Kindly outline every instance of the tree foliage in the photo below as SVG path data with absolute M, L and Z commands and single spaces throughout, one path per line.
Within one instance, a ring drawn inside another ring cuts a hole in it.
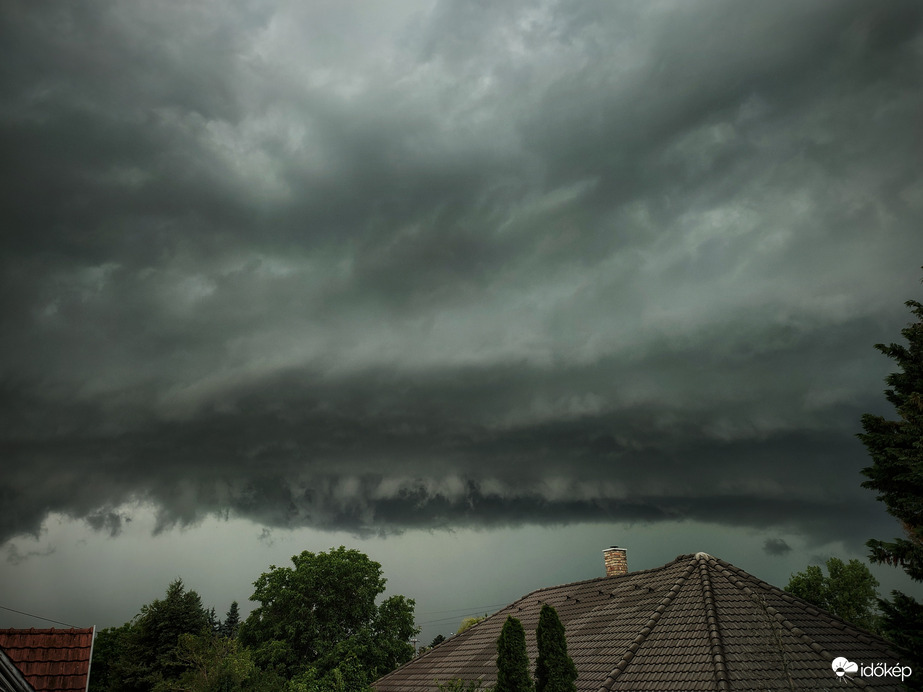
M 307 552 L 293 558 L 294 568 L 271 568 L 255 582 L 258 607 L 245 623 L 241 623 L 238 603 L 234 600 L 222 623 L 216 619 L 213 608 L 205 609 L 197 592 L 187 590 L 180 579 L 169 585 L 165 597 L 142 607 L 137 616 L 123 626 L 99 631 L 94 647 L 90 691 L 103 692 L 371 692 L 368 683 L 410 659 L 414 651 L 410 639 L 420 631 L 414 627 L 412 600 L 395 595 L 376 605 L 376 600 L 385 588 L 380 566 L 358 551 L 341 549 L 315 555 Z
M 219 627 L 219 633 L 226 637 L 233 639 L 237 637 L 240 625 L 240 621 L 239 604 L 235 599 L 232 603 L 226 615 L 224 620 Z
M 203 607 L 200 596 L 194 591 L 188 591 L 180 578 L 170 584 L 163 599 L 157 599 L 142 607 L 138 615 L 130 622 L 118 628 L 109 628 L 100 633 L 102 647 L 94 649 L 93 675 L 91 676 L 92 690 L 103 692 L 150 692 L 179 678 L 185 667 L 177 656 L 180 635 L 212 633 L 209 612 Z
M 885 379 L 889 387 L 884 394 L 896 410 L 897 420 L 888 420 L 881 416 L 866 414 L 862 417 L 863 434 L 858 434 L 874 462 L 862 472 L 868 479 L 862 485 L 878 492 L 878 499 L 884 502 L 889 513 L 901 522 L 906 536 L 889 541 L 873 540 L 868 541 L 873 562 L 901 566 L 913 580 L 923 581 L 923 304 L 909 300 L 907 304 L 919 320 L 901 331 L 909 345 L 891 344 L 876 344 L 877 349 L 898 363 L 900 371 L 891 374 Z
M 792 575 L 785 590 L 830 612 L 860 627 L 873 631 L 877 629 L 878 621 L 876 606 L 878 599 L 877 588 L 879 584 L 866 565 L 855 559 L 845 563 L 838 558 L 832 557 L 825 562 L 828 574 L 824 575 L 820 566 L 810 565 L 806 570 Z
M 520 621 L 512 616 L 508 616 L 497 642 L 497 682 L 494 688 L 494 692 L 533 692 L 535 688 L 529 672 L 529 661 L 526 646 L 525 633 Z
M 914 599 L 898 591 L 892 591 L 892 601 L 879 601 L 883 613 L 882 622 L 882 633 L 899 647 L 910 653 L 914 661 L 919 662 L 923 657 L 923 605 Z
M 867 541 L 871 562 L 901 567 L 914 581 L 923 581 L 923 304 L 910 299 L 906 304 L 917 319 L 900 331 L 907 344 L 876 344 L 875 348 L 898 363 L 899 370 L 887 376 L 885 396 L 895 409 L 897 419 L 889 420 L 881 416 L 866 414 L 862 417 L 863 433 L 858 435 L 872 459 L 872 465 L 862 470 L 867 479 L 862 486 L 877 491 L 877 499 L 884 503 L 888 512 L 900 522 L 905 535 L 889 541 L 874 539 Z M 879 601 L 882 612 L 882 631 L 905 650 L 910 664 L 916 668 L 923 667 L 923 604 L 895 590 L 890 601 Z
M 260 603 L 241 626 L 239 637 L 244 644 L 253 648 L 256 662 L 261 668 L 305 685 L 314 685 L 321 689 L 336 689 L 337 680 L 344 680 L 358 689 L 413 657 L 414 649 L 409 639 L 419 631 L 413 621 L 413 600 L 394 595 L 376 606 L 376 598 L 384 592 L 386 582 L 381 573 L 381 566 L 362 553 L 341 547 L 325 553 L 304 552 L 292 557 L 293 567 L 272 567 L 254 582 L 255 590 L 250 600 Z
M 106 692 L 113 690 L 121 689 L 121 682 L 124 676 L 122 669 L 130 657 L 130 643 L 133 637 L 133 625 L 130 621 L 121 626 L 105 628 L 98 631 L 93 646 L 92 674 L 90 680 L 90 692 Z
M 576 692 L 577 671 L 572 659 L 568 654 L 564 627 L 553 607 L 544 603 L 540 613 L 536 634 L 538 653 L 536 665 L 535 682 L 536 692 Z
M 456 634 L 460 634 L 474 626 L 476 624 L 486 619 L 487 615 L 482 616 L 473 616 L 464 618 L 460 624 L 459 628 L 457 629 Z
M 264 680 L 252 659 L 251 652 L 234 639 L 219 634 L 205 632 L 197 635 L 187 633 L 179 636 L 175 656 L 177 663 L 183 667 L 183 671 L 176 680 L 164 681 L 155 688 L 155 692 L 247 692 L 261 690 L 268 692 L 273 688 L 264 686 Z

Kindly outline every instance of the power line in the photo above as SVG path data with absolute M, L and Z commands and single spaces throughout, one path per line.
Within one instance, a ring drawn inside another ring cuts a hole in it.
M 435 615 L 438 614 L 453 613 L 465 611 L 473 611 L 488 610 L 491 608 L 498 608 L 507 605 L 507 603 L 501 603 L 497 604 L 493 604 L 480 606 L 456 608 L 455 609 L 436 611 L 421 611 L 421 614 Z
M 485 606 L 480 606 L 472 608 L 460 608 L 451 610 L 437 611 L 422 611 L 421 615 L 428 614 L 433 615 L 445 613 L 458 613 L 455 615 L 416 623 L 421 626 L 440 624 L 448 622 L 458 621 L 459 617 L 468 614 L 476 612 L 484 612 L 486 614 L 496 608 L 502 607 L 508 604 L 492 604 Z
M 459 622 L 459 616 L 455 616 L 451 617 L 445 618 L 423 622 L 415 623 L 421 626 L 425 626 L 445 623 L 450 622 Z
M 59 621 L 39 616 L 10 608 L 0 605 L 0 609 L 6 610 L 8 611 L 46 621 L 67 626 L 68 627 L 78 629 L 78 626 L 72 624 Z

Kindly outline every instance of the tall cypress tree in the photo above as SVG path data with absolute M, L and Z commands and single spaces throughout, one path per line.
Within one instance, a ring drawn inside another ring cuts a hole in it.
M 538 652 L 535 677 L 536 692 L 576 692 L 577 671 L 572 659 L 568 654 L 564 628 L 554 608 L 543 603 L 536 632 Z
M 878 491 L 878 499 L 884 502 L 889 513 L 901 522 L 906 537 L 889 541 L 873 540 L 867 541 L 871 562 L 901 567 L 914 581 L 923 581 L 923 304 L 913 300 L 905 302 L 918 319 L 901 331 L 908 344 L 876 344 L 875 348 L 896 361 L 901 369 L 885 378 L 889 387 L 885 392 L 886 398 L 896 408 L 897 419 L 892 421 L 869 413 L 862 417 L 863 433 L 859 435 L 874 463 L 861 471 L 868 479 L 862 486 Z M 894 590 L 892 602 L 880 601 L 883 614 L 882 631 L 907 649 L 911 664 L 923 665 L 923 606 L 912 598 Z
M 518 619 L 509 616 L 502 629 L 497 644 L 498 655 L 497 660 L 497 683 L 494 688 L 494 692 L 531 692 L 535 690 L 529 671 L 529 662 L 526 648 L 525 633 L 521 623 Z

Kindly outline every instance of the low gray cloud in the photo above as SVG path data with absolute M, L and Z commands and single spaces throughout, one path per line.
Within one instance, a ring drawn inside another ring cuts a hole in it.
M 791 547 L 784 539 L 778 538 L 772 538 L 765 541 L 763 546 L 763 550 L 766 554 L 774 556 L 782 556 L 792 551 Z
M 97 531 L 106 531 L 111 537 L 115 537 L 121 534 L 124 525 L 132 521 L 132 517 L 124 512 L 108 511 L 104 509 L 100 509 L 85 516 L 84 519 L 90 527 Z
M 265 545 L 270 546 L 274 545 L 275 540 L 273 537 L 271 529 L 264 527 L 258 537 L 258 540 Z
M 14 544 L 10 544 L 6 546 L 7 562 L 12 565 L 18 565 L 34 557 L 46 557 L 55 553 L 57 549 L 53 546 L 40 550 L 35 550 L 23 552 Z
M 785 526 L 818 541 L 888 529 L 871 494 L 858 487 L 866 457 L 855 437 L 862 412 L 888 412 L 880 392 L 889 366 L 870 345 L 896 338 L 919 275 L 923 202 L 919 133 L 922 9 L 916 3 L 778 3 L 756 6 L 714 1 L 688 5 L 554 2 L 479 9 L 466 3 L 407 3 L 374 9 L 348 3 L 325 9 L 282 3 L 87 8 L 14 3 L 0 20 L 1 196 L 6 216 L 0 274 L 0 448 L 4 461 L 0 540 L 37 531 L 51 511 L 117 535 L 133 501 L 156 504 L 162 530 L 233 512 L 269 527 L 312 526 L 376 533 L 419 527 L 691 518 L 744 526 Z

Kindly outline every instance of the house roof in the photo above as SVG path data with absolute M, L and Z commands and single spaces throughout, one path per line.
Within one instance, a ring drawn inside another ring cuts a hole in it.
M 94 628 L 78 629 L 0 629 L 0 647 L 37 692 L 86 692 L 88 684 L 94 632 Z
M 900 689 L 900 681 L 893 677 L 836 676 L 831 664 L 840 656 L 859 664 L 899 664 L 899 656 L 886 641 L 777 588 L 724 561 L 703 553 L 683 555 L 662 567 L 536 590 L 462 633 L 451 638 L 373 683 L 378 692 L 419 692 L 436 690 L 436 683 L 458 678 L 493 685 L 496 680 L 496 641 L 508 615 L 520 619 L 527 633 L 527 648 L 533 671 L 536 657 L 535 629 L 543 602 L 554 607 L 566 629 L 568 650 L 578 670 L 577 690 L 590 692 L 643 691 L 838 689 L 849 688 Z

